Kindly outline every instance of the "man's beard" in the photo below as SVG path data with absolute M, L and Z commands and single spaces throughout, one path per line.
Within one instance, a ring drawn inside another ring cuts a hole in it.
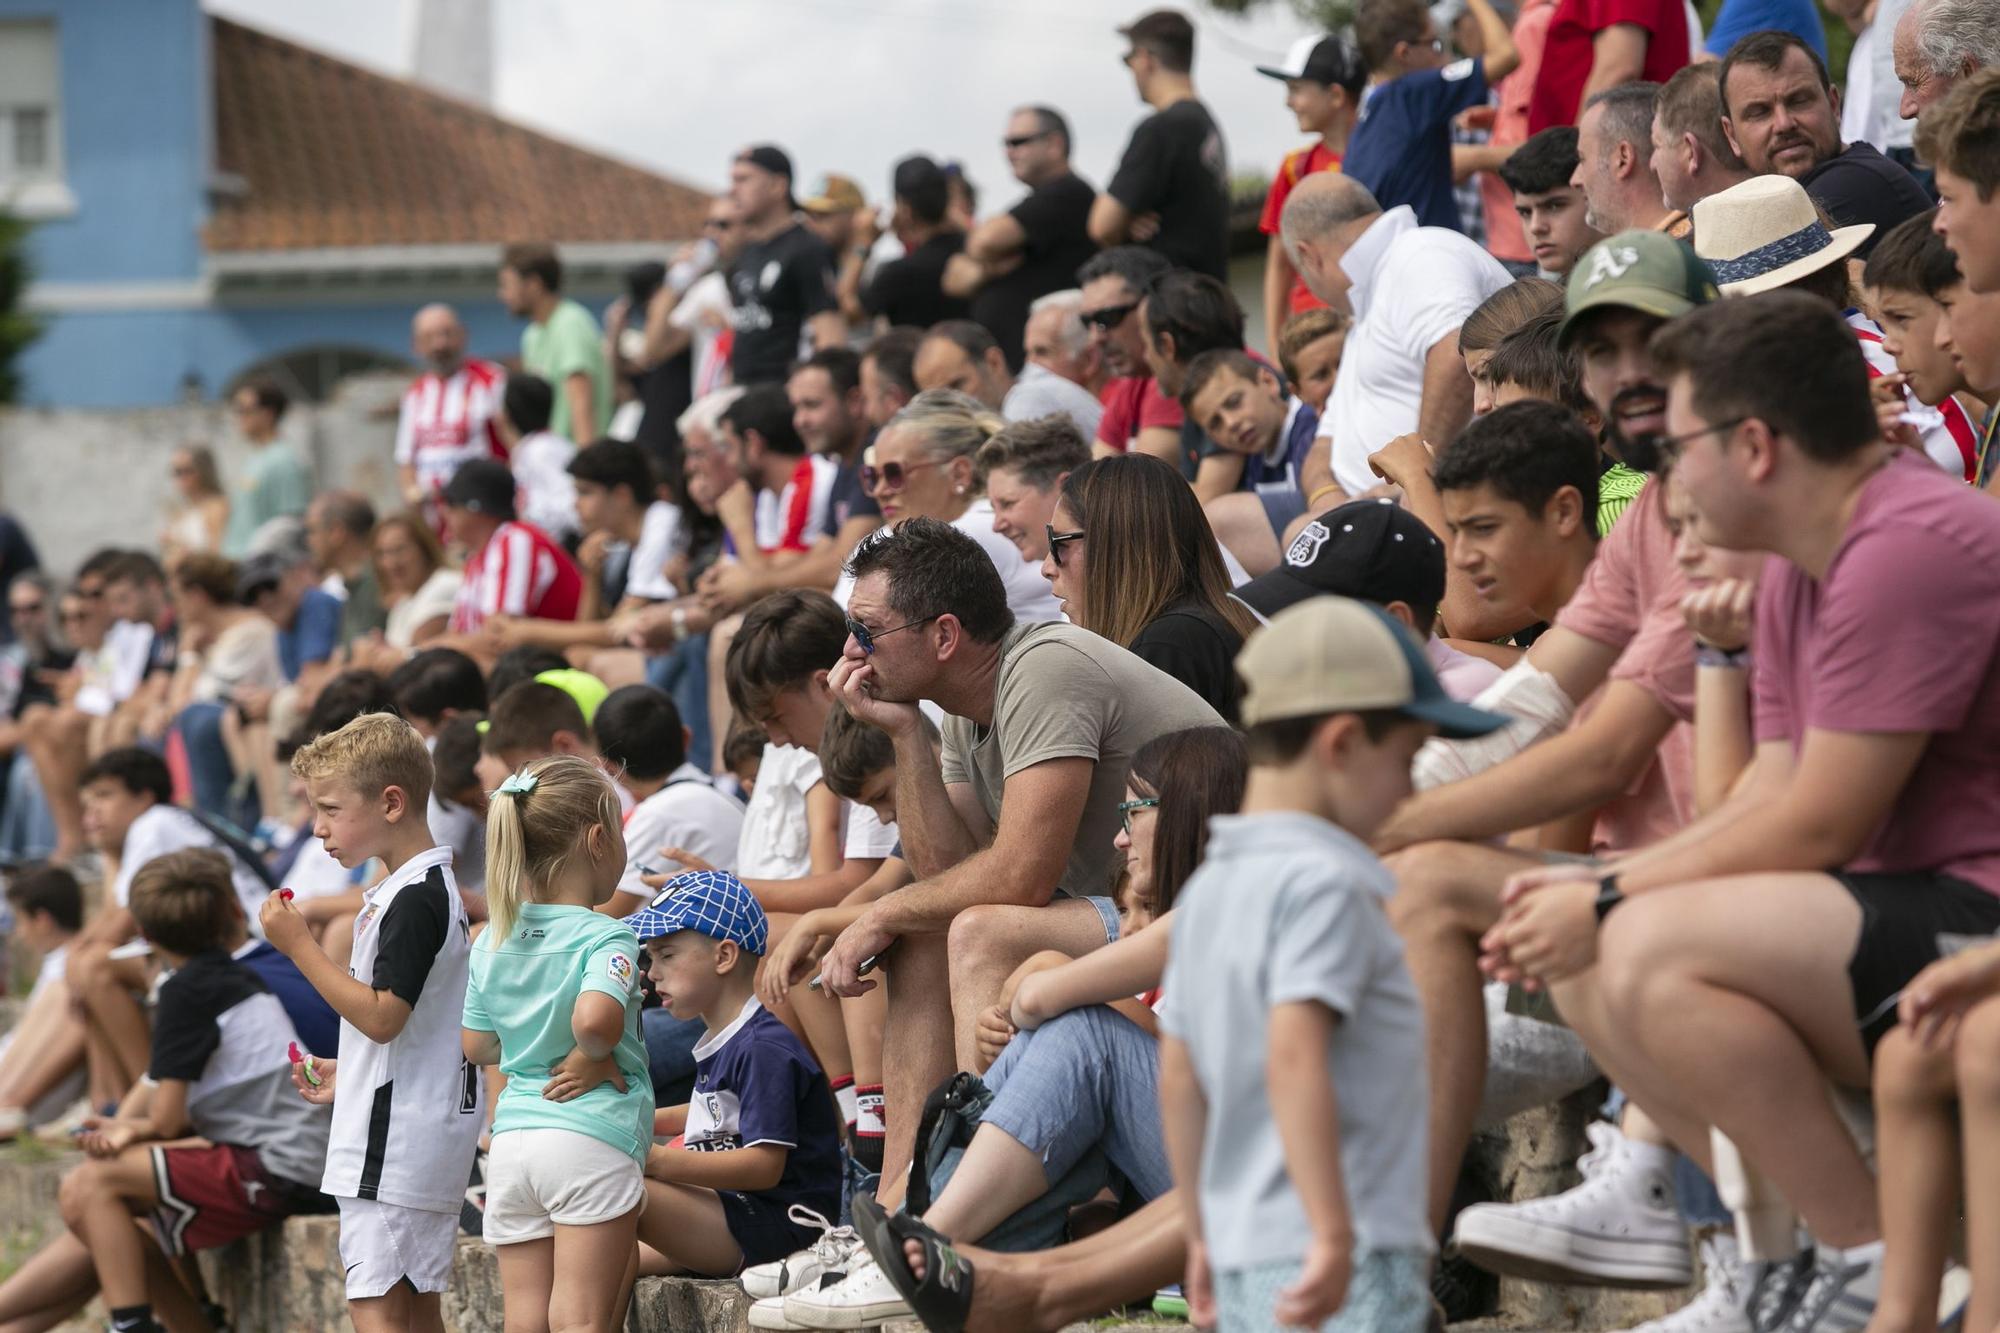
M 1611 447 L 1625 465 L 1639 472 L 1655 473 L 1659 470 L 1661 455 L 1658 434 L 1652 432 L 1636 437 L 1626 435 L 1619 423 L 1621 408 L 1640 401 L 1657 402 L 1664 406 L 1665 391 L 1653 386 L 1634 386 L 1618 393 L 1612 401 L 1606 414 L 1605 431 Z

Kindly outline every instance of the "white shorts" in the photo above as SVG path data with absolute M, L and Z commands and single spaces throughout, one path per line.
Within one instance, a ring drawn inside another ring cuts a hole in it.
M 641 1164 L 627 1152 L 589 1135 L 562 1129 L 524 1129 L 495 1134 L 487 1160 L 483 1239 L 495 1247 L 550 1237 L 556 1226 L 595 1225 L 623 1216 L 645 1203 Z
M 441 1293 L 450 1285 L 460 1220 L 458 1214 L 423 1210 L 357 1198 L 340 1197 L 340 1256 L 345 1272 L 345 1295 L 351 1300 L 384 1296 L 406 1278 L 418 1294 Z

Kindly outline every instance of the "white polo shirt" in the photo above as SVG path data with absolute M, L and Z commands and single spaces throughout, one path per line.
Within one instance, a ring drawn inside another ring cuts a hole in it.
M 1454 336 L 1470 312 L 1513 279 L 1485 249 L 1453 229 L 1419 226 L 1412 208 L 1400 205 L 1378 217 L 1344 254 L 1339 265 L 1352 281 L 1350 298 L 1355 320 L 1318 434 L 1331 438 L 1334 480 L 1352 497 L 1382 483 L 1369 467 L 1368 457 L 1395 438 L 1418 430 L 1427 353 L 1439 340 Z

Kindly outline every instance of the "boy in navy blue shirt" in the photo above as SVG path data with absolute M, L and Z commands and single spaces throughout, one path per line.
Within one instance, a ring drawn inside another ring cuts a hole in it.
M 1468 11 L 1478 24 L 1484 40 L 1484 57 L 1444 64 L 1442 39 L 1422 0 L 1363 0 L 1355 20 L 1356 42 L 1371 74 L 1341 170 L 1366 186 L 1386 211 L 1405 204 L 1413 208 L 1421 225 L 1464 230 L 1455 200 L 1451 121 L 1463 111 L 1487 103 L 1491 86 L 1520 63 L 1507 25 L 1486 0 L 1467 0 Z M 1508 154 L 1498 149 L 1494 167 Z
M 677 1018 L 702 1017 L 707 1030 L 695 1049 L 697 1075 L 692 1102 L 656 1112 L 655 1136 L 683 1135 L 683 1145 L 653 1148 L 645 1165 L 647 1205 L 639 1224 L 639 1238 L 665 1258 L 671 1270 L 721 1276 L 792 1254 L 817 1238 L 817 1230 L 791 1220 L 795 1204 L 827 1218 L 838 1215 L 840 1171 L 835 1106 L 827 1079 L 805 1047 L 755 996 L 755 973 L 769 940 L 766 915 L 742 882 L 726 872 L 696 871 L 674 876 L 647 907 L 625 919 L 646 951 L 650 976 L 666 1008 Z
M 1200 426 L 1221 450 L 1244 456 L 1243 476 L 1237 489 L 1258 495 L 1271 525 L 1271 539 L 1251 565 L 1262 569 L 1264 560 L 1275 566 L 1286 527 L 1306 512 L 1306 499 L 1299 481 L 1300 469 L 1318 431 L 1319 413 L 1289 392 L 1274 371 L 1239 350 L 1216 349 L 1198 355 L 1185 371 L 1181 400 L 1187 420 Z M 1239 559 L 1252 560 L 1248 554 L 1238 550 Z

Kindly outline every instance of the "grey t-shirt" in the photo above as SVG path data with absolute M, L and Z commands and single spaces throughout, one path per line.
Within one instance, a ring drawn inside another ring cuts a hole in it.
M 945 785 L 968 784 L 997 828 L 1005 779 L 1026 768 L 1055 758 L 1084 757 L 1097 763 L 1072 850 L 1058 888 L 1076 896 L 1109 894 L 1118 813 L 1133 753 L 1156 736 L 1193 727 L 1224 725 L 1220 715 L 1186 686 L 1102 637 L 1068 623 L 1019 625 L 1005 637 L 996 674 L 993 725 L 983 732 L 968 719 L 948 714 L 943 723 L 942 774 Z
M 1213 817 L 1205 858 L 1178 897 L 1159 1016 L 1163 1032 L 1185 1043 L 1208 1108 L 1199 1179 L 1203 1227 L 1214 1267 L 1223 1271 L 1302 1256 L 1311 1233 L 1292 1183 L 1267 1094 L 1269 1014 L 1279 1004 L 1317 1001 L 1340 1018 L 1329 1050 L 1348 1206 L 1358 1250 L 1430 1249 L 1434 1242 L 1425 1216 L 1427 1091 L 1422 1011 L 1397 938 L 1382 907 L 1395 885 L 1387 869 L 1358 839 L 1327 821 L 1297 812 Z

